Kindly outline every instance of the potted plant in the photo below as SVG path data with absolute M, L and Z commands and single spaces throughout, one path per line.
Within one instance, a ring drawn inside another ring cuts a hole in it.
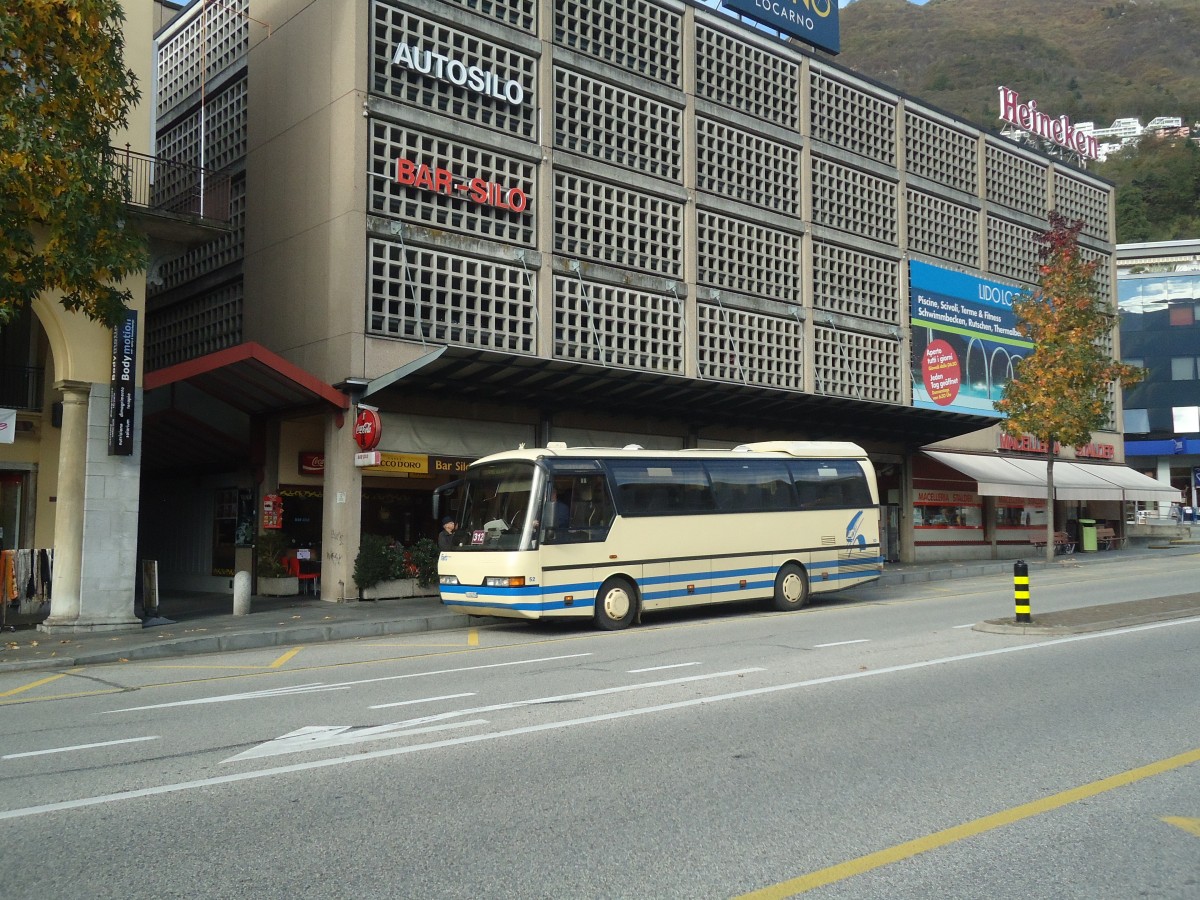
M 354 562 L 353 577 L 358 589 L 360 601 L 365 599 L 374 600 L 380 596 L 374 589 L 383 582 L 391 579 L 394 566 L 393 555 L 387 537 L 371 534 L 362 534 L 360 540 L 359 550 Z
M 273 530 L 259 533 L 256 538 L 255 551 L 257 574 L 257 593 L 266 596 L 291 596 L 299 593 L 299 580 L 297 576 L 289 573 L 283 557 L 290 547 L 290 542 L 281 531 Z
M 423 538 L 407 549 L 395 544 L 385 537 L 374 535 L 363 535 L 355 562 L 354 578 L 359 590 L 359 600 L 403 598 L 436 593 L 438 549 L 434 540 Z

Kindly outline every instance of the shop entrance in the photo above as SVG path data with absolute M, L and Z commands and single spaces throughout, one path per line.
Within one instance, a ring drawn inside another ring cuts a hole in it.
M 0 550 L 17 549 L 22 546 L 23 511 L 27 477 L 25 473 L 0 471 Z

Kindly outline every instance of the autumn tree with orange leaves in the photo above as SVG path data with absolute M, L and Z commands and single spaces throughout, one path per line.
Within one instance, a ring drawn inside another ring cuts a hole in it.
M 1114 314 L 1099 297 L 1095 280 L 1100 260 L 1083 260 L 1078 239 L 1084 224 L 1051 211 L 1049 218 L 1050 228 L 1039 238 L 1042 244 L 1039 286 L 1034 293 L 1013 303 L 1019 332 L 1035 344 L 1031 354 L 1017 362 L 1014 375 L 994 407 L 1007 417 L 1002 427 L 1012 436 L 1033 435 L 1047 450 L 1047 561 L 1054 560 L 1054 493 L 1053 468 L 1055 443 L 1076 446 L 1090 442 L 1093 432 L 1105 428 L 1112 412 L 1108 394 L 1111 384 L 1136 384 L 1145 375 L 1142 369 L 1113 360 L 1104 347 L 1114 325 Z
M 132 295 L 118 283 L 145 267 L 144 237 L 124 223 L 125 184 L 109 144 L 114 130 L 126 126 L 129 110 L 139 97 L 134 74 L 123 65 L 122 8 L 117 0 L 21 0 L 0 5 L 0 327 L 41 294 L 57 290 L 62 306 L 110 327 L 121 321 Z

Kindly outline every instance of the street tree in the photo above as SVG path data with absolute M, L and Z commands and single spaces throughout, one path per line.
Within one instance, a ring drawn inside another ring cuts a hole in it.
M 1002 427 L 1015 438 L 1030 433 L 1045 449 L 1047 464 L 1046 556 L 1050 562 L 1054 554 L 1054 493 L 1053 470 L 1056 444 L 1079 446 L 1090 441 L 1092 432 L 1104 428 L 1112 414 L 1109 387 L 1137 383 L 1145 375 L 1142 369 L 1114 360 L 1106 348 L 1116 317 L 1099 296 L 1095 279 L 1100 260 L 1082 258 L 1078 238 L 1084 224 L 1051 211 L 1048 231 L 1041 236 L 1041 260 L 1037 291 L 1014 302 L 1018 330 L 1035 344 L 1030 354 L 1016 363 L 1014 374 L 994 407 L 1007 417 Z
M 145 268 L 145 237 L 124 222 L 127 184 L 110 144 L 112 132 L 127 125 L 129 111 L 140 97 L 133 72 L 124 67 L 122 24 L 124 16 L 118 0 L 23 0 L 0 7 L 0 326 L 42 294 L 58 290 L 63 307 L 110 327 L 122 320 L 132 294 L 119 286 L 122 279 Z

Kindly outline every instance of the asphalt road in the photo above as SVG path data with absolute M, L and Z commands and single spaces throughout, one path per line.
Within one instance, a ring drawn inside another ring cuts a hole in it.
M 38 673 L 0 674 L 4 897 L 702 898 L 810 896 L 825 898 L 1190 898 L 1200 897 L 1200 619 L 1179 619 L 1129 629 L 1052 638 L 979 632 L 970 626 L 1012 610 L 1011 584 L 991 578 L 887 590 L 865 589 L 790 615 L 740 608 L 656 616 L 640 629 L 605 635 L 581 626 L 502 625 L 466 631 Z M 1175 562 L 1046 572 L 1031 586 L 1035 611 L 1193 592 L 1200 562 L 1191 556 Z

